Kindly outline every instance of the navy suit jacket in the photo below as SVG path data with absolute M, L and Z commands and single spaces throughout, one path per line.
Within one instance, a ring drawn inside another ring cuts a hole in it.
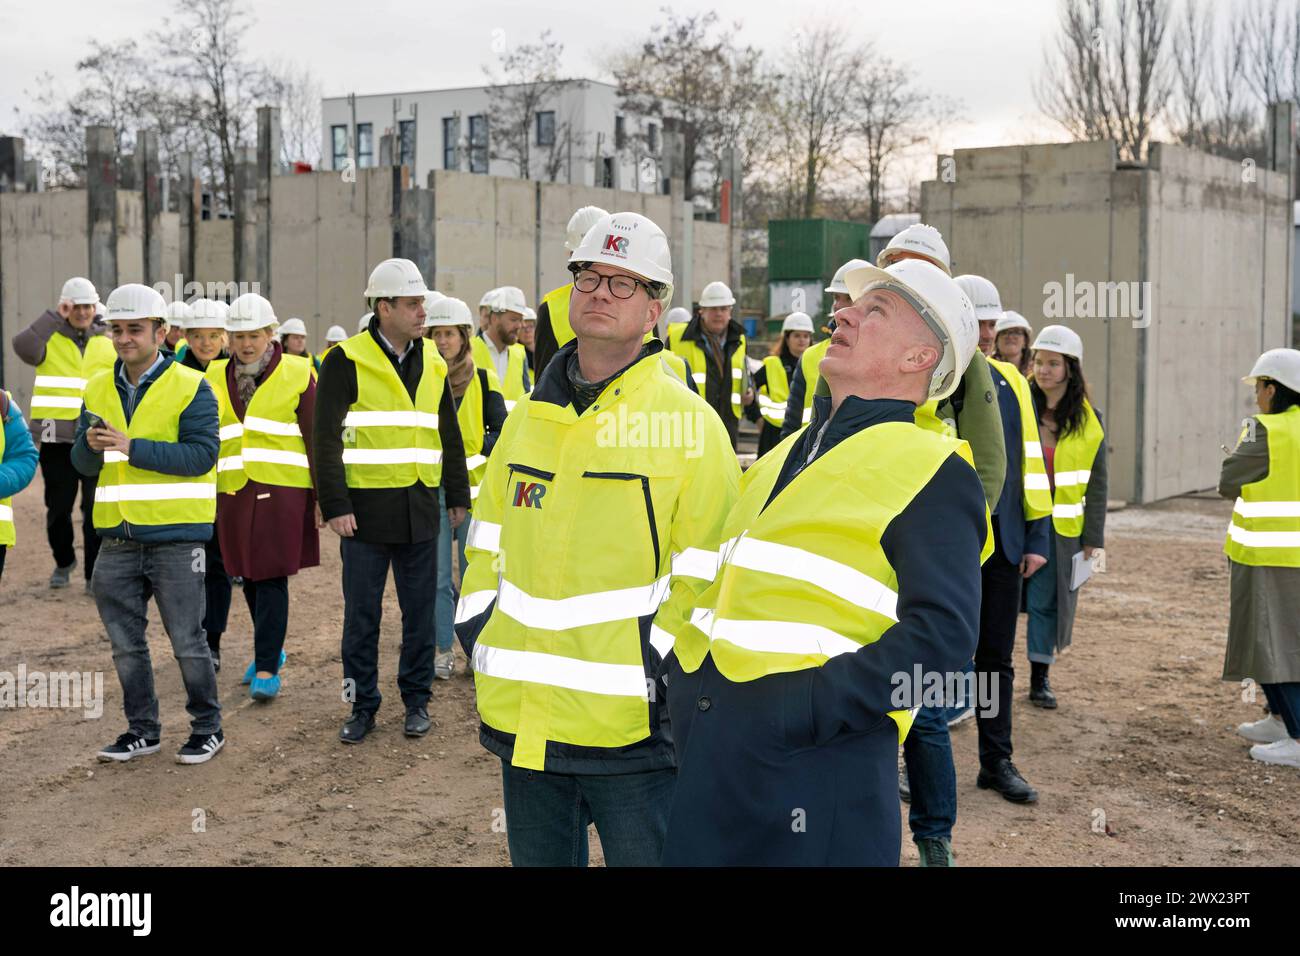
M 1026 523 L 1023 502 L 1023 441 L 1020 408 L 1014 389 L 996 366 L 990 363 L 990 369 L 996 388 L 1008 459 L 1004 485 L 993 515 L 997 543 L 1008 562 L 1018 565 L 1026 552 L 1046 557 L 1049 544 L 1050 516 Z

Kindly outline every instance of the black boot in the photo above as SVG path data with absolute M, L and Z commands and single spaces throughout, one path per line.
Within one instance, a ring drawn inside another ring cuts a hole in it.
M 981 767 L 977 779 L 977 786 L 982 789 L 993 789 L 1009 801 L 1017 803 L 1032 803 L 1037 801 L 1038 795 L 1008 758 L 1000 758 L 990 767 Z
M 1029 701 L 1036 706 L 1045 709 L 1057 709 L 1057 701 L 1051 689 L 1048 677 L 1049 665 L 1044 663 L 1031 662 L 1031 685 L 1029 695 Z

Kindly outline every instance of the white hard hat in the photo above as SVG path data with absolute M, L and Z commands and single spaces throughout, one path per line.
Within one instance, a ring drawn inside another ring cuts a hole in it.
M 662 287 L 660 302 L 671 301 L 673 287 L 672 263 L 668 238 L 660 227 L 645 216 L 630 211 L 604 215 L 594 223 L 570 256 L 569 264 L 600 263 L 621 268 L 649 282 L 659 283 Z
M 168 307 L 162 295 L 152 288 L 138 283 L 128 283 L 114 289 L 109 295 L 106 303 L 105 316 L 107 321 L 146 319 L 160 319 L 166 321 L 168 317 Z
M 537 322 L 537 314 L 535 310 L 526 306 L 523 313 L 523 322 Z
M 193 301 L 189 306 L 190 314 L 186 324 L 186 329 L 215 328 L 224 330 L 229 309 L 225 303 L 209 299 L 201 298 Z
M 1083 347 L 1081 338 L 1072 330 L 1062 325 L 1048 325 L 1041 330 L 1031 345 L 1032 350 L 1048 350 L 1075 357 L 1081 362 L 1083 358 Z
M 918 313 L 939 339 L 942 349 L 941 358 L 933 370 L 928 393 L 929 398 L 942 400 L 953 392 L 971 360 L 977 347 L 979 335 L 973 304 L 957 283 L 942 269 L 926 260 L 902 259 L 882 269 L 868 265 L 850 272 L 845 277 L 848 293 L 854 301 L 870 289 L 881 288 L 896 292 Z
M 844 282 L 844 277 L 849 271 L 870 265 L 866 260 L 856 258 L 848 261 L 838 268 L 834 275 L 830 284 L 825 288 L 824 292 L 835 294 L 849 294 Z
M 525 296 L 521 289 L 511 286 L 498 287 L 493 296 L 489 306 L 491 312 L 517 312 L 522 316 L 527 307 Z
M 802 331 L 810 333 L 814 331 L 813 324 L 810 316 L 803 312 L 796 311 L 789 314 L 782 323 L 782 333 L 793 331 Z
M 1001 304 L 999 292 L 993 282 L 982 276 L 971 274 L 964 274 L 954 279 L 971 300 L 978 321 L 996 321 L 1001 319 L 1005 314 Z
M 589 229 L 598 221 L 608 215 L 607 211 L 599 207 L 593 206 L 584 206 L 573 213 L 567 225 L 565 247 L 569 252 L 573 252 L 579 245 Z
M 230 332 L 249 332 L 270 327 L 273 331 L 278 324 L 272 305 L 267 299 L 256 293 L 246 293 L 236 298 L 230 305 L 227 317 L 226 329 Z
M 283 323 L 278 330 L 278 334 L 282 337 L 288 335 L 299 335 L 306 336 L 307 332 L 303 321 L 299 318 L 290 318 Z
M 167 315 L 169 327 L 174 328 L 185 329 L 190 315 L 190 307 L 182 300 L 176 300 L 167 305 Z
M 877 266 L 883 268 L 911 254 L 933 263 L 951 276 L 951 265 L 949 251 L 939 231 L 934 227 L 921 223 L 916 223 L 905 228 L 895 235 L 877 258 Z
M 430 308 L 438 301 L 445 297 L 442 293 L 436 290 L 430 290 L 425 294 L 424 301 L 424 307 L 427 313 Z
M 498 290 L 497 288 L 492 288 L 484 293 L 479 302 L 479 308 L 490 308 L 493 300 Z
M 74 305 L 88 304 L 95 305 L 99 303 L 98 294 L 92 282 L 84 277 L 72 277 L 65 282 L 60 293 L 60 299 L 69 301 Z
M 702 291 L 699 307 L 722 307 L 734 305 L 736 301 L 730 288 L 724 283 L 720 281 L 715 281 L 707 284 Z
M 423 296 L 429 291 L 418 267 L 411 260 L 399 258 L 389 258 L 377 265 L 370 275 L 364 295 L 367 299 L 399 297 L 404 296 Z
M 327 343 L 334 343 L 343 341 L 348 337 L 344 327 L 337 325 L 332 325 L 327 331 L 325 339 Z
M 1258 378 L 1267 378 L 1280 383 L 1293 391 L 1300 392 L 1300 351 L 1288 348 L 1276 348 L 1264 352 L 1256 362 L 1249 375 L 1243 378 L 1243 382 L 1253 384 Z
M 667 311 L 665 318 L 665 325 L 682 324 L 686 324 L 690 322 L 692 318 L 692 314 L 690 310 L 684 307 L 675 307 Z
M 424 324 L 426 328 L 454 326 L 466 326 L 473 327 L 473 315 L 469 306 L 462 300 L 457 298 L 444 296 L 427 309 L 426 319 Z
M 1010 310 L 1006 310 L 1003 317 L 997 321 L 995 328 L 995 334 L 999 334 L 1004 331 L 1011 329 L 1023 329 L 1027 335 L 1032 334 L 1032 328 L 1029 323 L 1020 313 Z
M 357 330 L 358 334 L 367 330 L 370 322 L 374 314 L 373 312 L 368 312 L 360 318 Z

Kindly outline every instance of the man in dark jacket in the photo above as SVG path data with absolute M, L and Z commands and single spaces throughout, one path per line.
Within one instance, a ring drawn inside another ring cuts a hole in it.
M 746 339 L 742 325 L 731 316 L 735 300 L 729 288 L 722 282 L 714 282 L 706 286 L 701 296 L 699 313 L 679 334 L 669 329 L 669 349 L 684 359 L 698 386 L 703 383 L 702 395 L 723 421 L 735 449 L 737 443 L 739 419 L 734 405 L 749 406 L 755 401 L 753 387 L 746 387 L 748 377 L 743 368 L 746 348 Z
M 313 431 L 315 483 L 323 518 L 341 538 L 345 611 L 341 654 L 345 696 L 354 706 L 339 735 L 345 743 L 359 743 L 372 728 L 381 697 L 377 684 L 378 646 L 384 589 L 391 564 L 404 623 L 398 682 L 406 712 L 405 734 L 422 737 L 431 726 L 427 711 L 435 667 L 435 610 L 440 486 L 444 489 L 449 521 L 459 528 L 470 504 L 469 480 L 453 394 L 434 342 L 423 339 L 425 285 L 417 267 L 408 260 L 389 259 L 374 269 L 365 295 L 374 314 L 365 330 L 327 353 L 318 381 Z M 387 447 L 384 432 L 409 435 L 420 447 Z M 423 430 L 436 428 L 440 449 L 429 448 Z M 442 383 L 434 396 L 419 388 L 426 378 Z M 427 465 L 441 465 L 441 478 L 433 477 Z

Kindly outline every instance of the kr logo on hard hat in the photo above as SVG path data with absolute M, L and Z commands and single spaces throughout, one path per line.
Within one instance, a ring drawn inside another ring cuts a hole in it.
M 627 257 L 628 238 L 607 233 L 602 253 L 611 253 L 623 258 Z
M 520 481 L 516 484 L 513 507 L 521 507 L 542 509 L 541 500 L 546 492 L 546 487 L 540 483 Z

